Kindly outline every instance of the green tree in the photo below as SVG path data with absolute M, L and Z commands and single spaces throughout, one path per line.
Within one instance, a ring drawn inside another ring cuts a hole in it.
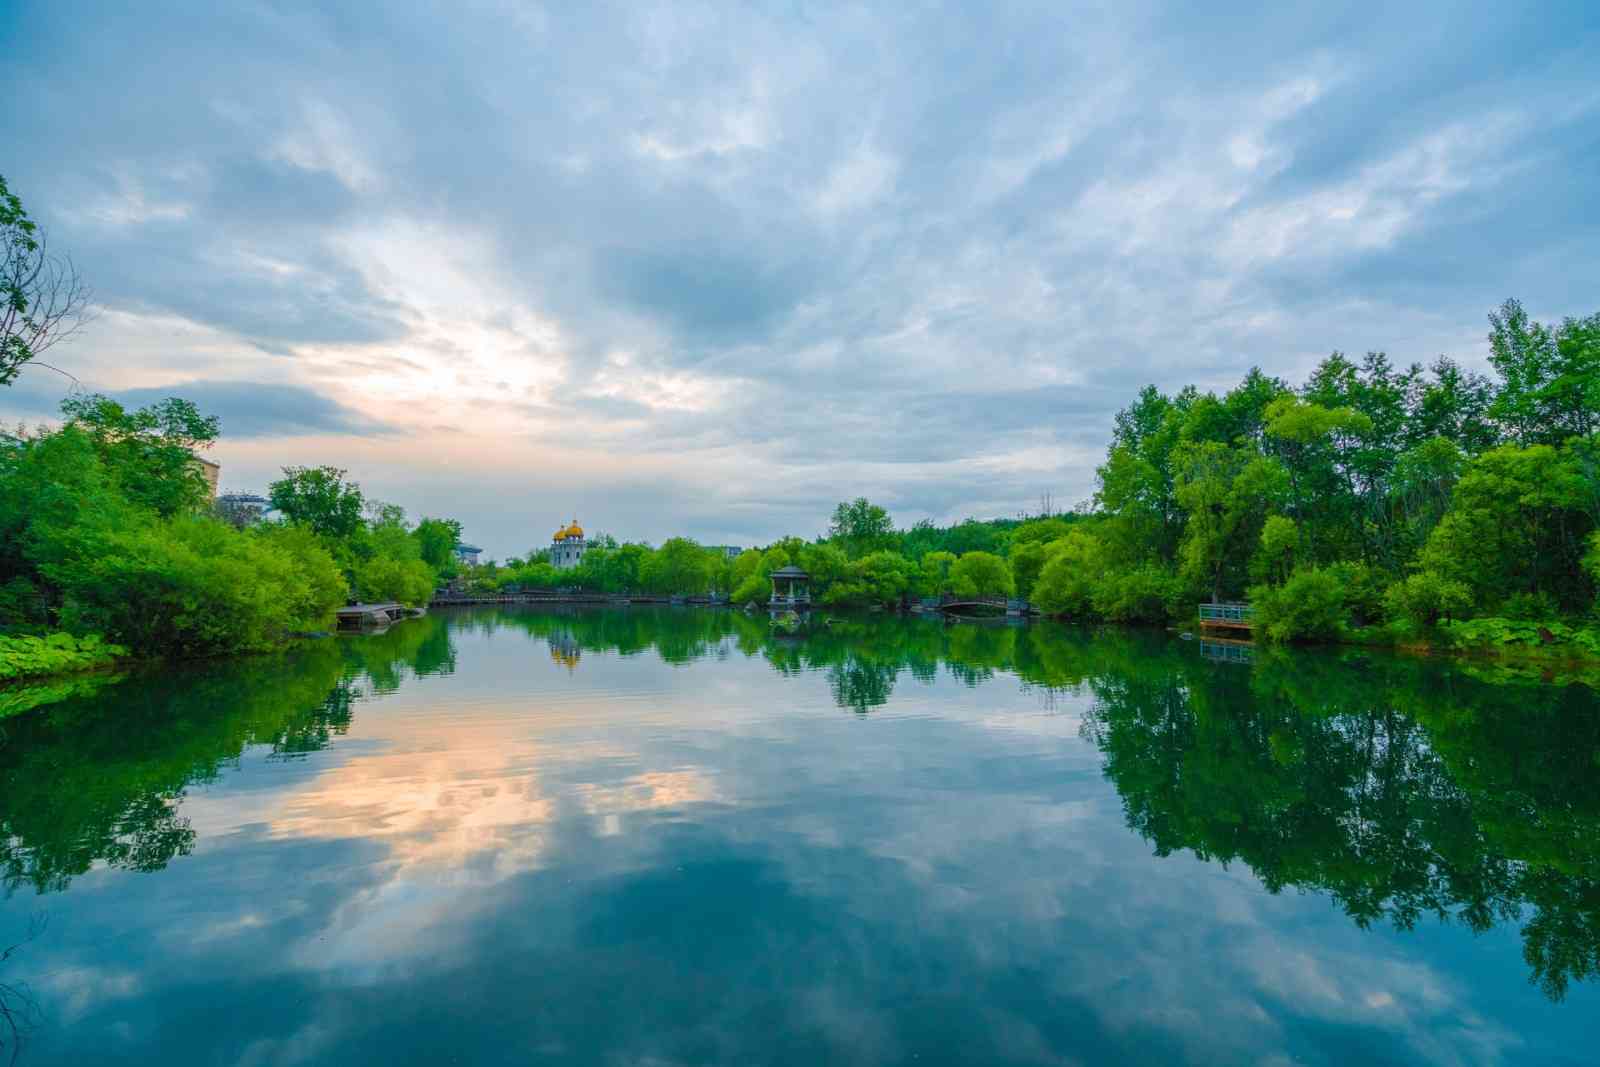
M 418 542 L 421 559 L 442 576 L 454 573 L 456 561 L 455 548 L 460 542 L 462 527 L 458 520 L 423 518 L 411 532 L 411 536 Z
M 1222 601 L 1226 588 L 1241 588 L 1267 510 L 1282 503 L 1285 476 L 1282 466 L 1255 453 L 1253 447 L 1237 448 L 1209 441 L 1182 447 L 1176 457 L 1175 497 L 1187 514 L 1180 550 L 1181 573 L 1199 588 L 1209 587 L 1212 601 Z
M 1560 449 L 1545 444 L 1526 447 L 1505 444 L 1474 459 L 1456 486 L 1449 509 L 1431 533 L 1418 559 L 1421 568 L 1466 585 L 1480 611 L 1490 611 L 1514 595 L 1553 597 L 1569 610 L 1582 610 L 1590 605 L 1595 589 L 1581 569 L 1583 543 L 1596 525 L 1586 506 L 1591 489 L 1579 456 L 1581 441 Z
M 201 415 L 192 402 L 172 397 L 129 413 L 122 405 L 100 394 L 69 397 L 62 405 L 67 424 L 87 434 L 105 466 L 129 499 L 166 517 L 197 510 L 209 499 L 209 487 L 196 456 L 197 451 L 210 447 L 220 433 L 217 418 Z
M 1047 544 L 1041 541 L 1027 541 L 1019 544 L 1014 544 L 1008 558 L 1017 595 L 1024 598 L 1030 597 L 1048 557 Z
M 351 537 L 362 526 L 365 501 L 360 486 L 346 479 L 346 470 L 326 465 L 312 468 L 297 466 L 283 468 L 284 478 L 270 483 L 268 495 L 273 507 L 291 522 L 305 523 L 322 536 L 338 539 Z
M 1337 517 L 1329 515 L 1331 501 L 1339 492 L 1341 478 L 1348 475 L 1335 464 L 1335 455 L 1351 441 L 1373 431 L 1373 423 L 1370 417 L 1350 407 L 1329 408 L 1291 396 L 1282 396 L 1266 408 L 1266 433 L 1287 470 L 1294 515 L 1305 541 L 1300 550 L 1307 559 L 1314 558 L 1317 550 L 1313 528 Z M 1353 495 L 1347 481 L 1343 487 Z
M 828 532 L 829 539 L 840 544 L 852 558 L 858 558 L 868 553 L 888 547 L 894 542 L 893 522 L 884 508 L 873 504 L 863 497 L 838 504 L 833 513 Z
M 711 578 L 711 562 L 702 548 L 695 541 L 677 536 L 666 541 L 643 565 L 641 578 L 646 588 L 655 593 L 681 595 L 697 595 L 707 592 Z
M 1014 593 L 1014 581 L 1005 560 L 989 552 L 968 552 L 957 559 L 950 567 L 950 582 L 954 593 L 959 596 L 975 597 L 1010 596 Z
M 1107 566 L 1107 550 L 1103 540 L 1084 530 L 1074 530 L 1048 545 L 1048 557 L 1041 571 L 1032 595 L 1033 602 L 1044 614 L 1084 617 L 1095 614 L 1094 593 L 1105 577 Z
M 1584 319 L 1566 319 L 1556 330 L 1532 320 L 1518 301 L 1508 300 L 1490 316 L 1490 360 L 1503 381 L 1489 413 L 1503 424 L 1520 444 L 1560 444 L 1572 436 L 1586 436 L 1600 429 L 1600 313 Z
M 1271 515 L 1265 521 L 1261 531 L 1259 551 L 1257 557 L 1260 576 L 1277 583 L 1285 582 L 1292 571 L 1293 554 L 1300 539 L 1295 523 L 1283 515 Z
M 915 589 L 921 596 L 938 597 L 952 592 L 950 568 L 957 558 L 954 553 L 947 551 L 929 551 L 921 557 L 915 582 Z

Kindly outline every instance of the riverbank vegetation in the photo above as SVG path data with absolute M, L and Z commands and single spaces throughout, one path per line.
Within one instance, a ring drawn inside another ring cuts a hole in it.
M 0 446 L 0 632 L 15 650 L 17 676 L 94 665 L 115 656 L 198 656 L 273 648 L 295 632 L 324 628 L 349 597 L 426 604 L 438 581 L 454 573 L 453 550 L 460 525 L 444 519 L 409 525 L 401 509 L 369 501 L 337 468 L 289 469 L 271 491 L 282 518 L 241 528 L 211 513 L 210 491 L 196 456 L 218 438 L 218 422 L 177 397 L 132 412 L 104 396 L 69 397 L 61 427 L 9 435 Z
M 1149 386 L 1117 418 L 1094 498 L 1067 515 L 895 530 L 886 510 L 862 499 L 839 504 L 827 534 L 811 542 L 792 537 L 742 554 L 724 570 L 711 560 L 696 591 L 721 588 L 737 602 L 765 599 L 770 572 L 794 564 L 809 572 L 817 602 L 830 607 L 894 607 L 916 596 L 1026 597 L 1045 614 L 1084 620 L 1192 623 L 1198 602 L 1249 600 L 1259 636 L 1271 641 L 1337 640 L 1576 658 L 1600 656 L 1595 594 L 1600 577 L 1600 314 L 1544 326 L 1511 300 L 1489 316 L 1492 377 L 1468 371 L 1449 359 L 1400 368 L 1379 351 L 1355 361 L 1335 352 L 1297 388 L 1255 369 L 1222 394 L 1189 386 L 1169 396 Z M 612 590 L 618 580 L 551 570 L 542 580 Z M 593 558 L 596 575 L 627 553 L 647 560 L 648 546 L 620 546 Z

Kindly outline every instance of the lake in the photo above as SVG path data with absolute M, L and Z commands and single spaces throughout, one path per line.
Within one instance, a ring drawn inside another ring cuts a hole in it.
M 0 720 L 0 949 L 0 995 L 25 1030 L 18 1064 L 1143 1064 L 1593 1064 L 1600 991 L 1600 704 L 1593 690 L 1496 669 L 1347 651 L 1269 653 L 1155 633 L 870 617 L 782 636 L 764 618 L 702 608 L 543 609 L 447 609 L 372 636 L 326 639 L 290 653 L 61 684 L 28 697 L 39 705 Z

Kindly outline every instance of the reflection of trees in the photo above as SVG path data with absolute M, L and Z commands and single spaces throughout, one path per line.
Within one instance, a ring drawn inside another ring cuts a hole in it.
M 903 673 L 928 682 L 943 670 L 970 685 L 1006 673 L 1028 685 L 1093 694 L 1094 708 L 1085 724 L 1123 801 L 1127 822 L 1163 855 L 1186 849 L 1212 862 L 1245 862 L 1273 892 L 1291 886 L 1328 894 L 1357 923 L 1389 922 L 1404 928 L 1431 914 L 1479 929 L 1517 920 L 1533 979 L 1552 997 L 1600 972 L 1600 710 L 1591 691 L 1578 686 L 1493 684 L 1457 667 L 1394 658 L 1303 653 L 1261 656 L 1252 668 L 1208 662 L 1162 635 L 1125 630 L 1094 632 L 1055 626 L 949 625 L 930 619 L 839 619 L 797 635 L 776 635 L 763 617 L 734 612 L 641 607 L 621 610 L 475 609 L 439 612 L 370 637 L 315 643 L 288 655 L 199 665 L 66 694 L 0 723 L 0 876 L 8 888 L 60 889 L 96 862 L 151 871 L 193 848 L 194 832 L 176 808 L 188 785 L 215 779 L 251 745 L 288 760 L 324 748 L 349 728 L 356 703 L 420 676 L 455 670 L 454 630 L 519 632 L 585 653 L 655 654 L 675 665 L 718 654 L 760 657 L 782 675 L 821 672 L 838 706 L 863 713 L 887 703 Z
M 1090 679 L 1098 704 L 1087 728 L 1105 755 L 1105 769 L 1123 798 L 1127 821 L 1163 855 L 1182 849 L 1224 863 L 1242 859 L 1273 892 L 1289 886 L 1326 892 L 1361 926 L 1382 920 L 1407 929 L 1424 913 L 1455 919 L 1479 931 L 1532 910 L 1523 928 L 1525 953 L 1535 979 L 1552 998 L 1563 995 L 1569 982 L 1600 974 L 1600 788 L 1595 784 L 1600 725 L 1592 695 L 1578 688 L 1486 686 L 1439 665 L 1384 659 L 1354 665 L 1321 655 L 1269 656 L 1251 673 L 1171 652 Z
M 828 668 L 828 680 L 835 702 L 841 706 L 862 713 L 887 703 L 900 668 L 894 665 L 851 657 Z
M 454 660 L 445 621 L 427 618 L 398 625 L 382 635 L 316 642 L 286 654 L 163 668 L 5 720 L 0 746 L 0 877 L 9 893 L 26 884 L 41 892 L 62 889 L 96 863 L 149 872 L 192 850 L 196 834 L 177 808 L 187 786 L 216 780 L 250 746 L 267 747 L 275 757 L 294 758 L 323 748 L 350 727 L 353 703 L 365 691 L 388 691 L 406 675 L 447 671 Z

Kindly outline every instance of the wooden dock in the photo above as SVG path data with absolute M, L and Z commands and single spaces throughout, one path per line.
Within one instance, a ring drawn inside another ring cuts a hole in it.
M 1253 608 L 1247 603 L 1208 603 L 1199 605 L 1199 624 L 1202 630 L 1213 629 L 1250 631 L 1253 627 Z
M 409 610 L 402 604 L 391 602 L 389 603 L 363 604 L 351 605 L 338 609 L 336 613 L 338 624 L 341 628 L 359 628 L 371 626 L 385 626 L 409 614 Z

